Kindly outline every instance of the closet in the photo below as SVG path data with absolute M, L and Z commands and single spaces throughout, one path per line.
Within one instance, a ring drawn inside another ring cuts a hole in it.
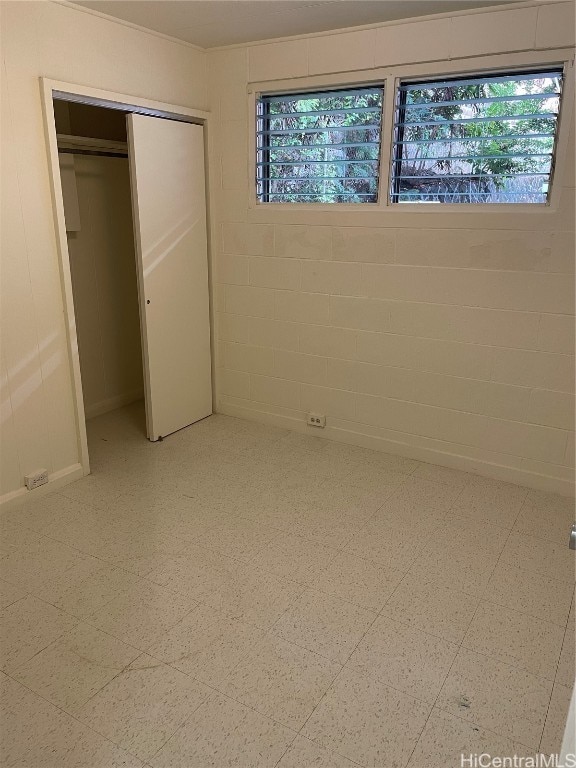
M 124 114 L 100 108 L 65 102 L 55 102 L 55 111 L 61 176 L 85 411 L 88 419 L 144 397 L 141 340 L 126 129 Z
M 146 434 L 153 442 L 212 413 L 203 126 L 55 99 L 54 108 L 61 180 L 85 414 L 88 419 L 144 397 L 146 406 Z

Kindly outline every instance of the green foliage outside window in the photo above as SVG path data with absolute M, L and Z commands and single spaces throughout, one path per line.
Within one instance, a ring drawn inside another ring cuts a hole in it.
M 561 72 L 548 72 L 470 80 L 405 84 L 399 89 L 395 133 L 395 155 L 393 164 L 392 199 L 397 202 L 538 202 L 546 202 L 552 164 L 561 86 Z
M 258 104 L 258 151 L 257 182 L 259 199 L 268 202 L 357 203 L 377 201 L 382 101 L 382 88 L 368 88 L 349 91 L 338 91 L 315 94 L 303 94 L 280 97 L 263 97 Z

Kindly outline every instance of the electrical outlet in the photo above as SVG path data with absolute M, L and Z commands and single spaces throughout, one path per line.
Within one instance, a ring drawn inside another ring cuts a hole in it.
M 48 470 L 44 469 L 40 469 L 30 474 L 25 476 L 25 483 L 28 490 L 32 490 L 44 484 L 48 483 Z
M 307 425 L 311 426 L 323 428 L 326 426 L 326 416 L 321 414 L 311 413 L 307 413 Z

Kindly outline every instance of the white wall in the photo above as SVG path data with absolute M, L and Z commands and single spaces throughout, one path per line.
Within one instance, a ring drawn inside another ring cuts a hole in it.
M 522 483 L 571 493 L 574 459 L 574 171 L 574 131 L 557 160 L 557 205 L 553 210 L 506 213 L 465 209 L 455 213 L 440 210 L 396 211 L 284 209 L 249 204 L 254 172 L 250 158 L 249 91 L 255 88 L 285 89 L 368 80 L 379 68 L 394 68 L 397 76 L 414 63 L 424 62 L 419 73 L 434 74 L 534 63 L 554 49 L 574 45 L 573 2 L 547 4 L 385 25 L 363 30 L 210 51 L 209 66 L 219 131 L 212 144 L 212 183 L 217 195 L 215 259 L 218 351 L 218 410 L 303 429 L 306 410 L 328 414 L 326 436 L 381 448 Z
M 3 72 L 1 79 L 2 228 L 1 363 L 2 397 L 2 444 L 0 474 L 0 497 L 5 500 L 22 492 L 24 474 L 42 466 L 48 469 L 53 479 L 78 470 L 79 459 L 55 232 L 41 104 L 39 76 L 42 76 L 205 110 L 208 100 L 205 55 L 202 51 L 59 4 L 47 2 L 1 2 Z
M 87 419 L 143 397 L 143 378 L 140 328 L 128 159 L 78 155 L 73 157 L 80 216 L 80 230 L 68 233 L 68 242 L 85 411 Z
M 211 138 L 210 183 L 214 198 L 214 302 L 218 312 L 217 381 L 219 410 L 301 427 L 306 409 L 328 413 L 328 436 L 381 447 L 530 484 L 567 491 L 573 464 L 573 265 L 574 155 L 559 157 L 564 170 L 559 208 L 546 214 L 400 213 L 281 211 L 247 206 L 253 171 L 248 160 L 248 84 L 275 79 L 285 84 L 315 75 L 334 85 L 375 69 L 422 61 L 431 74 L 441 70 L 448 60 L 464 69 L 498 66 L 499 54 L 510 52 L 520 65 L 524 57 L 574 44 L 573 4 L 549 2 L 539 6 L 468 14 L 210 52 L 210 102 L 220 121 Z M 0 499 L 20 495 L 24 473 L 47 466 L 54 480 L 80 468 L 39 85 L 42 76 L 200 109 L 208 108 L 207 56 L 199 50 L 55 2 L 1 2 L 3 71 L 1 76 L 2 226 L 1 378 L 2 382 Z M 378 289 L 366 291 L 366 275 Z

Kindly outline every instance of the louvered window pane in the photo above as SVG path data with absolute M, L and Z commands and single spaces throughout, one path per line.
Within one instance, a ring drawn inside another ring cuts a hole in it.
M 260 96 L 257 103 L 257 156 L 256 173 L 257 195 L 260 202 L 319 203 L 354 203 L 377 202 L 383 87 L 369 87 L 314 93 Z
M 544 71 L 461 78 L 432 82 L 402 82 L 398 90 L 395 117 L 394 152 L 391 177 L 391 202 L 442 203 L 544 203 L 548 200 L 561 95 L 562 69 L 551 68 Z

